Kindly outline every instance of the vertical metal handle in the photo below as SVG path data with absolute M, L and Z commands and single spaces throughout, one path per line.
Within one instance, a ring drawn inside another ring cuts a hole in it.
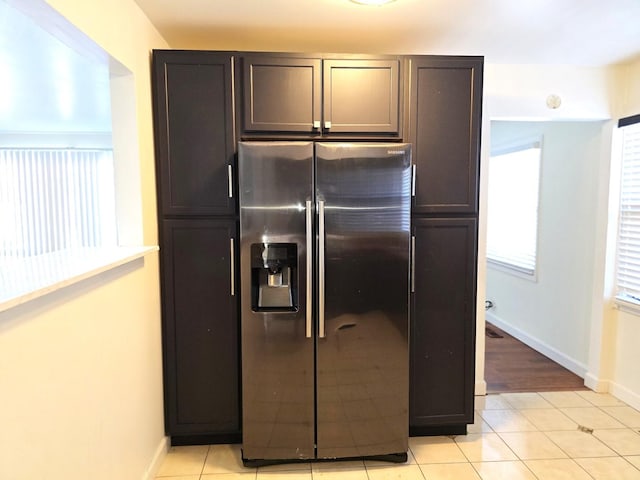
M 416 164 L 413 164 L 412 166 L 411 195 L 411 196 L 415 197 L 416 193 L 416 178 L 417 168 Z
M 318 310 L 319 320 L 319 338 L 325 338 L 326 334 L 325 333 L 325 219 L 324 217 L 325 201 L 319 199 L 318 204 L 318 213 L 319 217 L 318 222 L 318 236 L 319 240 L 318 249 L 318 298 L 319 306 Z
M 235 253 L 234 255 L 235 250 L 234 239 L 230 237 L 230 286 L 231 286 L 230 290 L 231 296 L 235 296 Z
M 411 253 L 410 251 L 411 258 L 410 277 L 411 275 L 410 283 L 411 293 L 415 293 L 415 236 L 411 236 Z
M 312 207 L 312 202 L 308 199 L 306 202 L 306 269 L 307 273 L 306 284 L 306 338 L 311 338 L 312 332 L 313 307 L 312 292 L 312 281 L 313 277 L 312 270 L 313 266 L 312 262 L 313 244 L 312 228 L 313 224 Z
M 228 164 L 228 197 L 231 198 L 233 197 L 233 170 L 232 165 Z

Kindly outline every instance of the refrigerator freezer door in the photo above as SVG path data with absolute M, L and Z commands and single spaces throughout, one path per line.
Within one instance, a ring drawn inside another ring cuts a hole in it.
M 406 452 L 408 447 L 408 333 L 411 165 L 410 146 L 406 144 L 339 144 L 317 143 L 316 148 L 316 193 L 318 202 L 324 201 L 324 231 L 317 232 L 325 239 L 324 265 L 319 265 L 318 270 L 324 269 L 325 302 L 324 306 L 325 338 L 318 338 L 317 361 L 317 457 L 321 458 L 367 456 Z
M 314 338 L 307 338 L 307 310 L 311 308 L 307 300 L 307 264 L 308 246 L 313 244 L 307 239 L 309 202 L 313 201 L 313 144 L 309 142 L 240 142 L 239 147 L 240 222 L 241 234 L 241 280 L 242 318 L 241 322 L 243 411 L 243 458 L 248 459 L 314 459 Z

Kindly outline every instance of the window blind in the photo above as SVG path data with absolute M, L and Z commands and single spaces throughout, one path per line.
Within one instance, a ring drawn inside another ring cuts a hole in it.
M 541 142 L 537 141 L 494 151 L 489 161 L 487 244 L 487 258 L 489 262 L 531 276 L 535 276 L 537 257 L 537 228 Z
M 107 150 L 63 149 L 5 149 L 0 149 L 0 248 L 0 257 L 23 258 L 69 249 L 90 247 L 113 246 L 117 244 L 113 163 L 112 152 Z
M 620 198 L 620 211 L 616 261 L 616 270 L 617 296 L 625 298 L 640 303 L 640 123 L 635 123 L 624 125 L 621 120 L 622 130 L 622 160 Z

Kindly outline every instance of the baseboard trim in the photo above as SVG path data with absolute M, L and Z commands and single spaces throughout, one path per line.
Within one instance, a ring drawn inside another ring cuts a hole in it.
M 475 382 L 474 395 L 479 396 L 477 395 L 482 395 L 482 396 L 487 394 L 487 384 L 485 380 L 480 380 L 482 381 L 477 381 Z
M 169 448 L 169 437 L 163 436 L 158 445 L 151 461 L 142 478 L 142 480 L 151 480 L 155 479 L 156 475 L 159 470 L 162 463 L 168 452 Z
M 486 311 L 486 320 L 502 330 L 503 330 L 520 341 L 531 347 L 582 378 L 585 378 L 587 371 L 587 366 L 579 362 L 556 349 L 528 334 L 522 330 L 509 324 L 490 312 Z
M 630 406 L 637 410 L 640 410 L 640 395 L 637 393 L 615 382 L 609 382 L 610 386 L 609 393 L 610 393 Z
M 601 379 L 590 373 L 586 373 L 584 378 L 585 380 L 585 386 L 586 386 L 596 392 L 601 393 L 608 393 L 610 389 L 610 381 L 608 380 Z

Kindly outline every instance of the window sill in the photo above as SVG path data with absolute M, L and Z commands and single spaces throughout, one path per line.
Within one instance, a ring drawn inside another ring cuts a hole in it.
M 630 297 L 623 295 L 614 297 L 614 305 L 618 310 L 638 316 L 640 316 L 640 301 L 634 299 Z
M 534 270 L 527 270 L 523 268 L 517 267 L 507 263 L 503 262 L 487 257 L 486 262 L 488 268 L 515 276 L 532 282 L 537 282 L 537 272 Z
M 159 250 L 158 246 L 144 246 L 140 247 L 117 247 L 106 249 L 88 249 L 57 252 L 26 259 L 11 259 L 0 261 L 0 312 L 4 311 L 37 298 L 105 272 Z

